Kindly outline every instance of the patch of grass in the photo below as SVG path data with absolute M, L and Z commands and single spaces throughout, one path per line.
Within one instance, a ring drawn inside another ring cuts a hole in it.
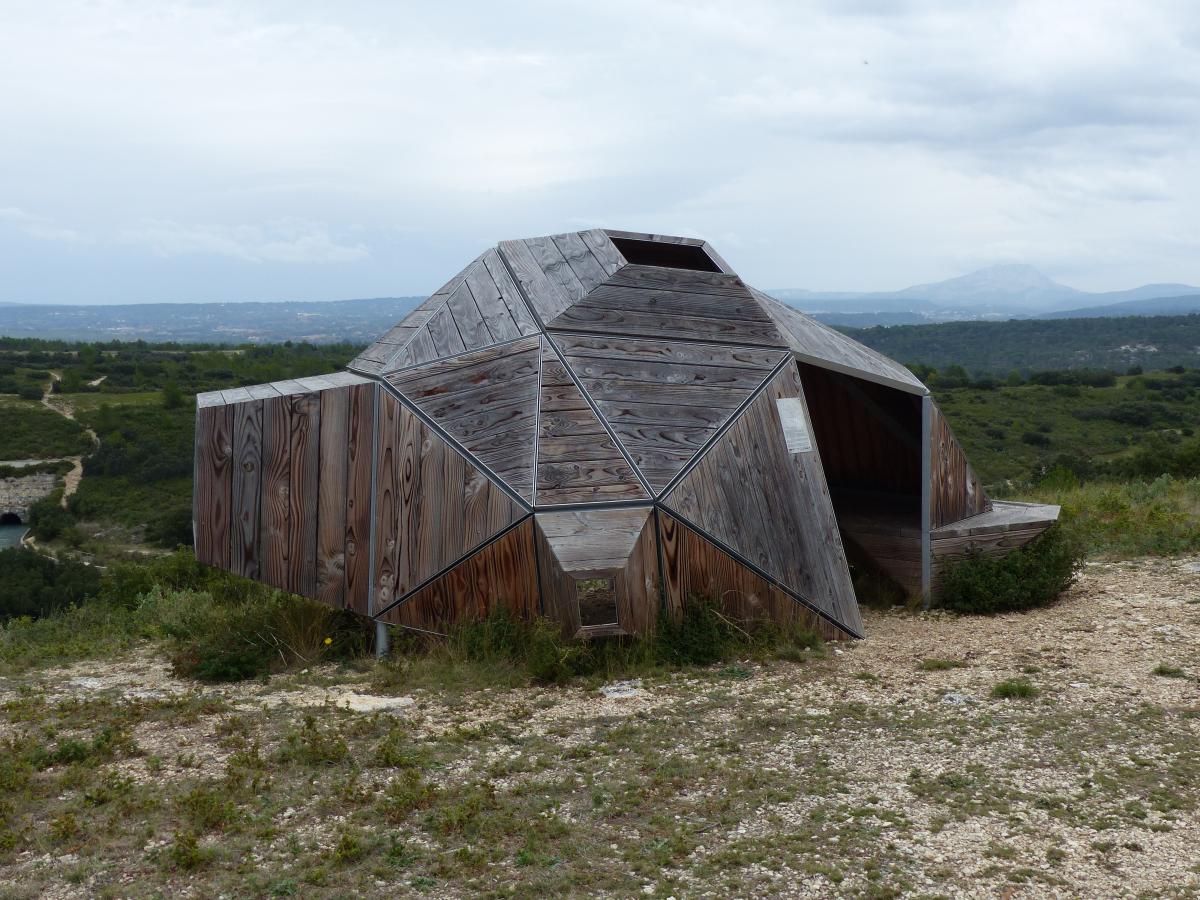
M 1186 672 L 1181 668 L 1172 664 L 1160 663 L 1151 671 L 1154 675 L 1166 678 L 1182 678 L 1186 677 Z
M 347 761 L 349 757 L 349 746 L 336 726 L 322 727 L 313 714 L 306 714 L 300 729 L 288 732 L 278 752 L 279 760 L 286 762 L 293 762 L 308 766 L 324 766 L 340 764 Z
M 1012 678 L 1000 682 L 991 689 L 990 696 L 995 699 L 1028 699 L 1035 696 L 1040 692 L 1027 678 Z
M 949 670 L 959 668 L 964 668 L 968 665 L 964 660 L 943 658 L 928 658 L 921 661 L 918 667 L 920 671 L 927 672 Z

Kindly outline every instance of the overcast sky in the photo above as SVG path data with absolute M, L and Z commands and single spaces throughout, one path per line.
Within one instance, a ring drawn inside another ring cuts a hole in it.
M 763 288 L 872 291 L 937 280 L 995 262 L 1027 262 L 1076 287 L 1104 291 L 1160 280 L 1200 284 L 1200 5 L 1193 2 L 887 2 L 883 0 L 549 3 L 67 2 L 5 0 L 0 14 L 0 301 L 71 302 L 321 299 L 427 294 L 496 240 L 600 225 L 707 237 L 746 279 Z

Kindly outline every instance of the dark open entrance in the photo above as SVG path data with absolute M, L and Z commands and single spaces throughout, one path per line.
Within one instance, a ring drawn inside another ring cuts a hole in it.
M 916 395 L 801 362 L 800 370 L 813 430 L 860 601 L 870 602 L 872 593 L 882 602 L 899 602 L 905 594 L 918 597 L 921 591 L 921 398 Z
M 718 273 L 722 270 L 700 246 L 625 238 L 611 238 L 613 243 L 630 264 L 663 267 Z
M 20 516 L 14 512 L 5 512 L 0 514 L 0 525 L 18 525 L 23 524 Z
M 616 587 L 614 577 L 593 577 L 575 580 L 576 593 L 579 609 L 581 627 L 585 629 L 592 628 L 611 627 L 615 628 L 618 624 Z

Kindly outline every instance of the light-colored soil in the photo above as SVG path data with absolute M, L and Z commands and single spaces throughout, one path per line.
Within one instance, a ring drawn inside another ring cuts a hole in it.
M 51 389 L 53 384 L 61 380 L 61 372 L 50 371 L 51 381 L 47 384 L 41 403 L 48 409 L 72 421 L 76 419 L 74 411 L 69 401 L 62 399 L 60 395 L 53 394 Z M 83 473 L 83 456 L 65 457 L 73 462 L 73 468 L 64 475 L 64 488 L 60 503 L 63 509 L 67 508 L 68 500 L 78 489 Z M 99 448 L 100 440 L 92 428 L 83 429 L 95 447 Z M 94 386 L 103 381 L 105 376 L 89 383 Z
M 408 895 L 470 897 L 482 894 L 714 897 L 1171 897 L 1200 895 L 1200 565 L 1183 559 L 1090 564 L 1078 584 L 1054 608 L 990 618 L 867 612 L 867 638 L 805 662 L 742 663 L 618 684 L 501 690 L 429 691 L 330 666 L 260 682 L 204 689 L 177 679 L 153 652 L 0 681 L 1 740 L 43 725 L 12 714 L 33 694 L 51 711 L 90 703 L 178 705 L 188 716 L 144 718 L 132 730 L 139 752 L 106 764 L 152 793 L 167 794 L 194 783 L 221 784 L 247 740 L 276 760 L 308 716 L 347 742 L 352 762 L 268 768 L 270 786 L 238 801 L 246 819 L 202 837 L 214 860 L 189 873 L 162 862 L 177 821 L 161 820 L 159 837 L 119 857 L 99 846 L 43 843 L 20 852 L 0 875 L 0 894 L 88 897 L 106 887 L 121 895 Z M 389 732 L 428 757 L 419 766 L 433 793 L 400 815 L 388 794 L 412 770 L 372 761 Z M 997 683 L 1028 680 L 1033 697 L 993 697 Z M 349 859 L 340 849 L 348 828 L 368 847 L 365 857 Z M 137 830 L 137 811 L 121 827 Z

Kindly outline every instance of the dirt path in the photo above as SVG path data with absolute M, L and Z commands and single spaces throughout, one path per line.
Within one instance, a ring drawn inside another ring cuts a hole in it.
M 51 381 L 47 386 L 42 398 L 42 404 L 52 411 L 72 421 L 76 421 L 75 413 L 69 402 L 61 399 L 61 395 L 55 395 L 52 391 L 53 384 L 61 381 L 61 373 L 57 371 L 50 371 Z M 65 457 L 73 462 L 73 468 L 64 475 L 64 491 L 60 502 L 63 509 L 67 507 L 69 498 L 77 491 L 83 475 L 83 456 Z M 101 444 L 93 429 L 85 427 L 84 430 L 96 448 Z M 102 377 L 91 384 L 97 384 L 104 379 Z
M 80 898 L 116 888 L 124 895 L 234 896 L 250 881 L 308 895 L 473 897 L 481 894 L 714 897 L 1196 897 L 1200 877 L 1200 563 L 1151 559 L 1091 565 L 1058 606 L 988 619 L 868 611 L 866 638 L 805 662 L 748 662 L 621 684 L 517 689 L 417 689 L 395 674 L 328 667 L 214 689 L 175 678 L 161 655 L 150 651 L 0 681 L 0 739 L 61 728 L 85 738 L 112 716 L 131 723 L 138 752 L 100 765 L 130 781 L 126 831 L 163 836 L 142 849 L 99 838 L 60 839 L 59 850 L 23 850 L 0 875 L 0 891 Z M 155 860 L 179 822 L 171 817 L 197 783 L 231 791 L 248 747 L 261 749 L 256 792 L 234 800 L 255 825 L 212 832 L 201 840 L 205 866 L 187 874 Z M 71 803 L 83 836 L 101 832 L 109 807 L 90 805 L 84 787 L 52 791 L 52 803 Z M 298 740 L 325 757 L 309 766 L 273 761 Z M 30 819 L 43 848 L 52 846 L 51 814 L 33 811 Z M 1028 697 L 995 697 L 997 684 L 1028 683 Z

